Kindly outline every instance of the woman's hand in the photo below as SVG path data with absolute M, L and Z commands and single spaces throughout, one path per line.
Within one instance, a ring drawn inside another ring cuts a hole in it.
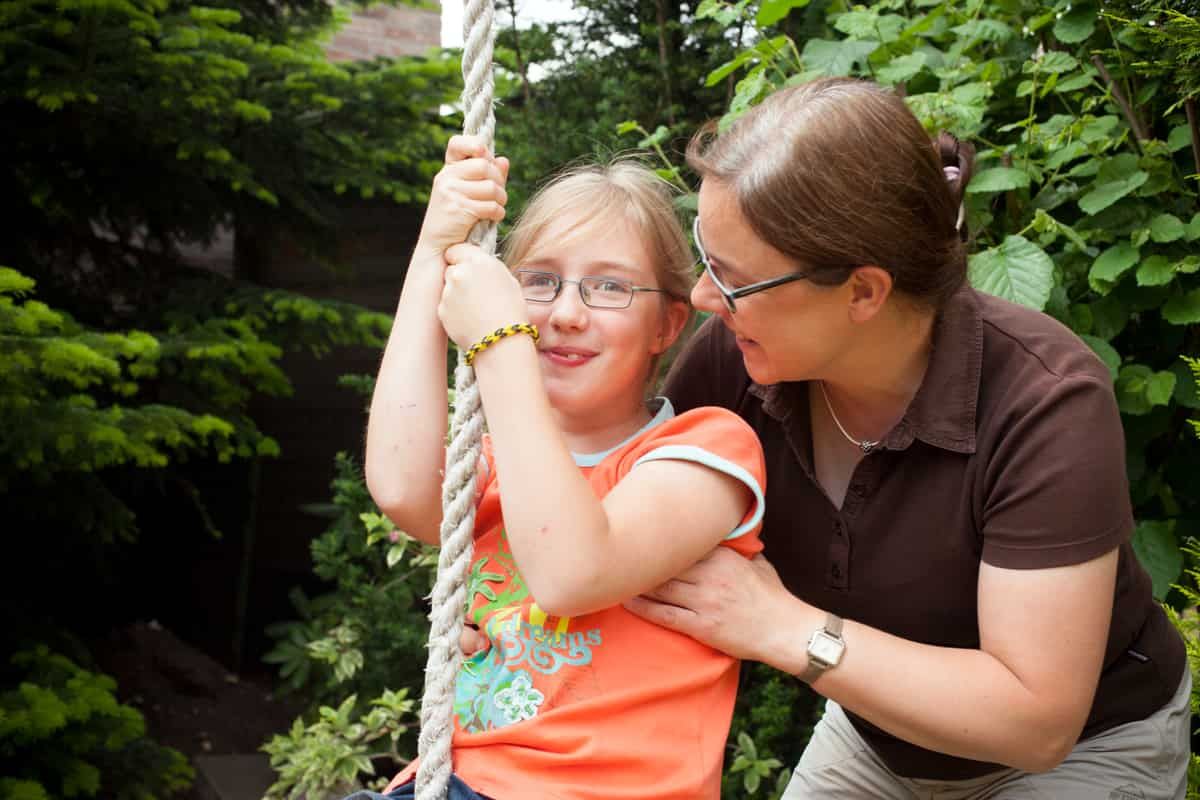
M 469 659 L 479 652 L 488 649 L 490 645 L 488 640 L 475 626 L 465 623 L 461 631 L 459 644 L 463 659 Z
M 625 602 L 625 608 L 646 620 L 689 636 L 737 658 L 767 662 L 785 671 L 799 672 L 804 666 L 803 656 L 795 663 L 787 647 L 774 641 L 782 634 L 797 640 L 799 631 L 807 631 L 816 625 L 806 626 L 797 616 L 795 605 L 800 602 L 786 590 L 772 565 L 761 554 L 749 560 L 726 547 L 717 547 L 711 553 L 684 572 L 650 592 Z M 810 609 L 816 620 L 817 611 Z
M 440 255 L 451 246 L 464 242 L 475 223 L 481 220 L 501 221 L 504 217 L 507 198 L 505 186 L 509 165 L 507 158 L 491 156 L 480 137 L 457 135 L 450 139 L 446 149 L 445 165 L 434 179 L 427 208 L 418 241 L 418 249 Z
M 504 326 L 529 321 L 528 311 L 517 281 L 502 262 L 472 244 L 456 244 L 445 251 L 444 255 L 447 265 L 438 313 L 447 335 L 462 349 L 467 349 L 481 339 L 484 335 Z

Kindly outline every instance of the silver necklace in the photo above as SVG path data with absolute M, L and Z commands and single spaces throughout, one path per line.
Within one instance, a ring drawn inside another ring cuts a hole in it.
M 825 388 L 823 380 L 818 380 L 818 384 L 821 390 L 826 405 L 835 424 L 844 437 L 850 442 L 860 448 L 864 454 L 868 454 L 881 443 L 879 440 L 872 441 L 868 440 L 857 440 L 848 433 L 838 418 Z

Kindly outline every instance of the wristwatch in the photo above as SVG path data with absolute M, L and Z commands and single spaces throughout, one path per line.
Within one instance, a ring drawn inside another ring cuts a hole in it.
M 843 619 L 829 612 L 825 625 L 812 633 L 807 646 L 808 665 L 799 678 L 810 685 L 828 670 L 836 666 L 842 658 L 845 650 L 845 642 L 842 636 Z

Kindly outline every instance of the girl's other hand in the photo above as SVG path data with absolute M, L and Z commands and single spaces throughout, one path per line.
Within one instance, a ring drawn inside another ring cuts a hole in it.
M 481 220 L 501 221 L 504 217 L 507 198 L 505 187 L 509 165 L 508 158 L 491 156 L 480 137 L 456 135 L 448 142 L 444 166 L 434 179 L 427 208 L 418 241 L 418 248 L 441 255 L 449 247 L 464 242 L 475 223 Z
M 461 243 L 448 248 L 444 253 L 446 264 L 443 292 L 437 312 L 447 334 L 461 349 L 467 349 L 487 334 L 501 327 L 517 323 L 529 322 L 529 314 L 517 280 L 503 263 L 473 244 Z

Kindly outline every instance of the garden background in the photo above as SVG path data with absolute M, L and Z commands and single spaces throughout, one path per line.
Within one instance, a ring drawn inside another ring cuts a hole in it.
M 326 44 L 356 8 L 311 0 L 21 0 L 0 3 L 0 203 L 0 492 L 6 534 L 0 572 L 0 799 L 188 797 L 202 743 L 164 747 L 161 710 L 105 673 L 136 674 L 127 656 L 166 628 L 218 667 L 248 716 L 271 717 L 272 797 L 323 797 L 384 779 L 413 751 L 432 556 L 377 514 L 359 473 L 364 405 L 423 203 L 447 137 L 460 127 L 458 52 L 331 63 Z M 498 151 L 512 158 L 512 209 L 558 164 L 638 147 L 681 190 L 680 213 L 693 214 L 695 182 L 678 155 L 688 137 L 705 119 L 731 120 L 772 90 L 820 75 L 860 75 L 896 87 L 930 131 L 949 130 L 980 148 L 965 207 L 974 240 L 969 276 L 977 287 L 1046 311 L 1073 329 L 1110 367 L 1125 424 L 1138 553 L 1189 642 L 1193 671 L 1200 669 L 1196 595 L 1200 555 L 1200 374 L 1189 356 L 1200 356 L 1200 126 L 1200 7 L 1192 0 L 1082 2 L 883 0 L 870 6 L 818 0 L 576 0 L 578 21 L 515 26 L 516 0 L 500 0 Z M 762 667 L 747 667 L 730 740 L 723 797 L 777 797 L 818 713 L 811 691 Z M 349 434 L 314 412 L 284 439 L 271 433 L 299 395 L 340 391 L 356 415 Z M 327 453 L 315 479 L 327 492 L 277 491 L 288 449 L 341 438 L 342 454 Z M 314 289 L 326 275 L 352 282 L 355 244 L 363 236 L 384 243 L 355 304 Z M 290 541 L 306 555 L 294 570 L 259 570 L 264 541 Z M 232 268 L 205 270 L 190 255 L 232 234 Z M 202 672 L 164 657 L 178 684 L 211 693 Z M 295 516 L 259 513 L 282 494 Z M 1200 759 L 1193 757 L 1191 798 L 1200 796 Z

